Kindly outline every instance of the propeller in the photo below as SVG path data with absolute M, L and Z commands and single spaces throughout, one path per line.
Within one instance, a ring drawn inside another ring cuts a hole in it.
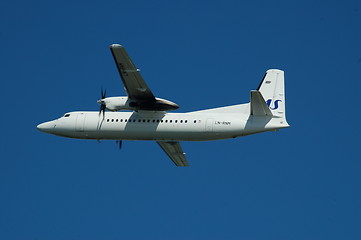
M 116 140 L 116 145 L 120 146 L 119 147 L 120 150 L 122 147 L 122 140 Z
M 101 100 L 100 98 L 97 102 L 100 106 L 99 114 L 98 115 L 100 116 L 102 112 L 103 114 L 103 116 L 100 122 L 100 118 L 98 124 L 97 129 L 100 129 L 103 123 L 105 117 L 106 103 L 102 100 L 106 98 L 106 90 L 103 91 L 102 87 L 101 89 Z
M 106 103 L 102 100 L 106 98 L 106 90 L 103 90 L 101 87 L 101 99 L 97 100 L 98 104 L 100 104 L 99 116 L 100 116 L 102 112 L 103 114 L 103 118 L 99 127 L 99 129 L 100 129 L 103 122 L 105 116 L 106 104 Z M 122 140 L 116 140 L 116 145 L 118 145 L 120 150 L 122 147 Z
M 105 101 L 104 103 L 103 99 L 106 98 L 106 90 L 103 91 L 102 87 L 101 90 L 101 99 L 97 101 L 98 103 L 99 104 L 100 104 L 99 116 L 100 116 L 102 112 L 103 114 L 103 120 L 104 118 L 106 106 Z

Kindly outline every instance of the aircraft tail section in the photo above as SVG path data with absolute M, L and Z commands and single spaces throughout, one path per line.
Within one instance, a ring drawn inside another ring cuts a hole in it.
M 264 77 L 257 90 L 251 91 L 250 112 L 251 115 L 257 117 L 266 117 L 276 119 L 275 123 L 281 127 L 287 127 L 289 126 L 286 120 L 285 109 L 285 103 L 284 80 L 284 72 L 280 70 L 275 69 L 271 69 L 266 72 Z
M 251 115 L 256 116 L 273 116 L 272 112 L 271 111 L 265 101 L 260 91 L 256 90 L 252 90 L 251 93 L 250 107 L 251 111 Z
M 285 99 L 284 76 L 284 71 L 275 69 L 271 69 L 266 72 L 257 90 L 251 90 L 250 103 L 245 104 L 241 104 L 229 106 L 218 108 L 209 109 L 193 112 L 191 113 L 217 113 L 221 114 L 240 113 L 250 115 L 258 118 L 261 117 L 267 117 L 268 120 L 273 119 L 278 119 L 275 121 L 281 127 L 285 127 L 289 126 L 286 120 L 285 110 Z
M 285 101 L 284 78 L 284 71 L 275 69 L 271 69 L 266 72 L 264 77 L 257 90 L 263 97 L 269 109 L 274 117 L 285 118 Z

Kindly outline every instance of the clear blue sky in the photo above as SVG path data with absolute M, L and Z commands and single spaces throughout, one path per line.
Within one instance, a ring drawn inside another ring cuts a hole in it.
M 0 71 L 2 108 L 1 115 L 0 210 L 0 239 L 53 239 L 135 239 L 339 239 L 361 239 L 361 162 L 360 150 L 361 10 L 361 1 L 185 1 L 0 1 Z M 113 96 L 125 94 L 109 49 L 111 43 L 123 44 L 155 95 L 178 103 L 181 107 L 178 112 L 195 110 L 248 102 L 250 89 L 256 89 L 267 68 L 284 69 L 286 80 L 287 118 L 292 128 L 235 139 L 210 142 L 182 142 L 192 167 L 177 168 L 154 142 L 128 141 L 119 152 L 114 142 L 102 142 L 68 139 L 41 133 L 34 128 L 39 123 L 54 119 L 69 111 L 80 110 L 97 110 L 101 85 Z

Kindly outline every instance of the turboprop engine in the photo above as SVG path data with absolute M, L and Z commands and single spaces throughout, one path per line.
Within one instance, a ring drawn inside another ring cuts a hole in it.
M 174 110 L 179 108 L 180 107 L 176 104 L 170 101 L 163 99 L 159 98 L 155 98 L 154 101 L 148 101 L 150 100 L 144 101 L 135 101 L 127 97 L 106 97 L 108 98 L 104 98 L 97 101 L 100 106 L 101 104 L 101 108 L 100 111 L 104 111 L 106 109 L 110 111 L 129 110 L 141 110 L 164 111 L 169 111 Z

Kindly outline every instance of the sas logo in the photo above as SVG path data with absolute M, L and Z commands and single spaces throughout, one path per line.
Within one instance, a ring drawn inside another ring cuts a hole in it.
M 274 110 L 278 109 L 279 105 L 279 101 L 280 102 L 283 100 L 275 100 L 273 103 L 274 107 L 271 106 L 272 102 L 272 99 L 268 99 L 266 102 L 266 103 L 271 110 Z

